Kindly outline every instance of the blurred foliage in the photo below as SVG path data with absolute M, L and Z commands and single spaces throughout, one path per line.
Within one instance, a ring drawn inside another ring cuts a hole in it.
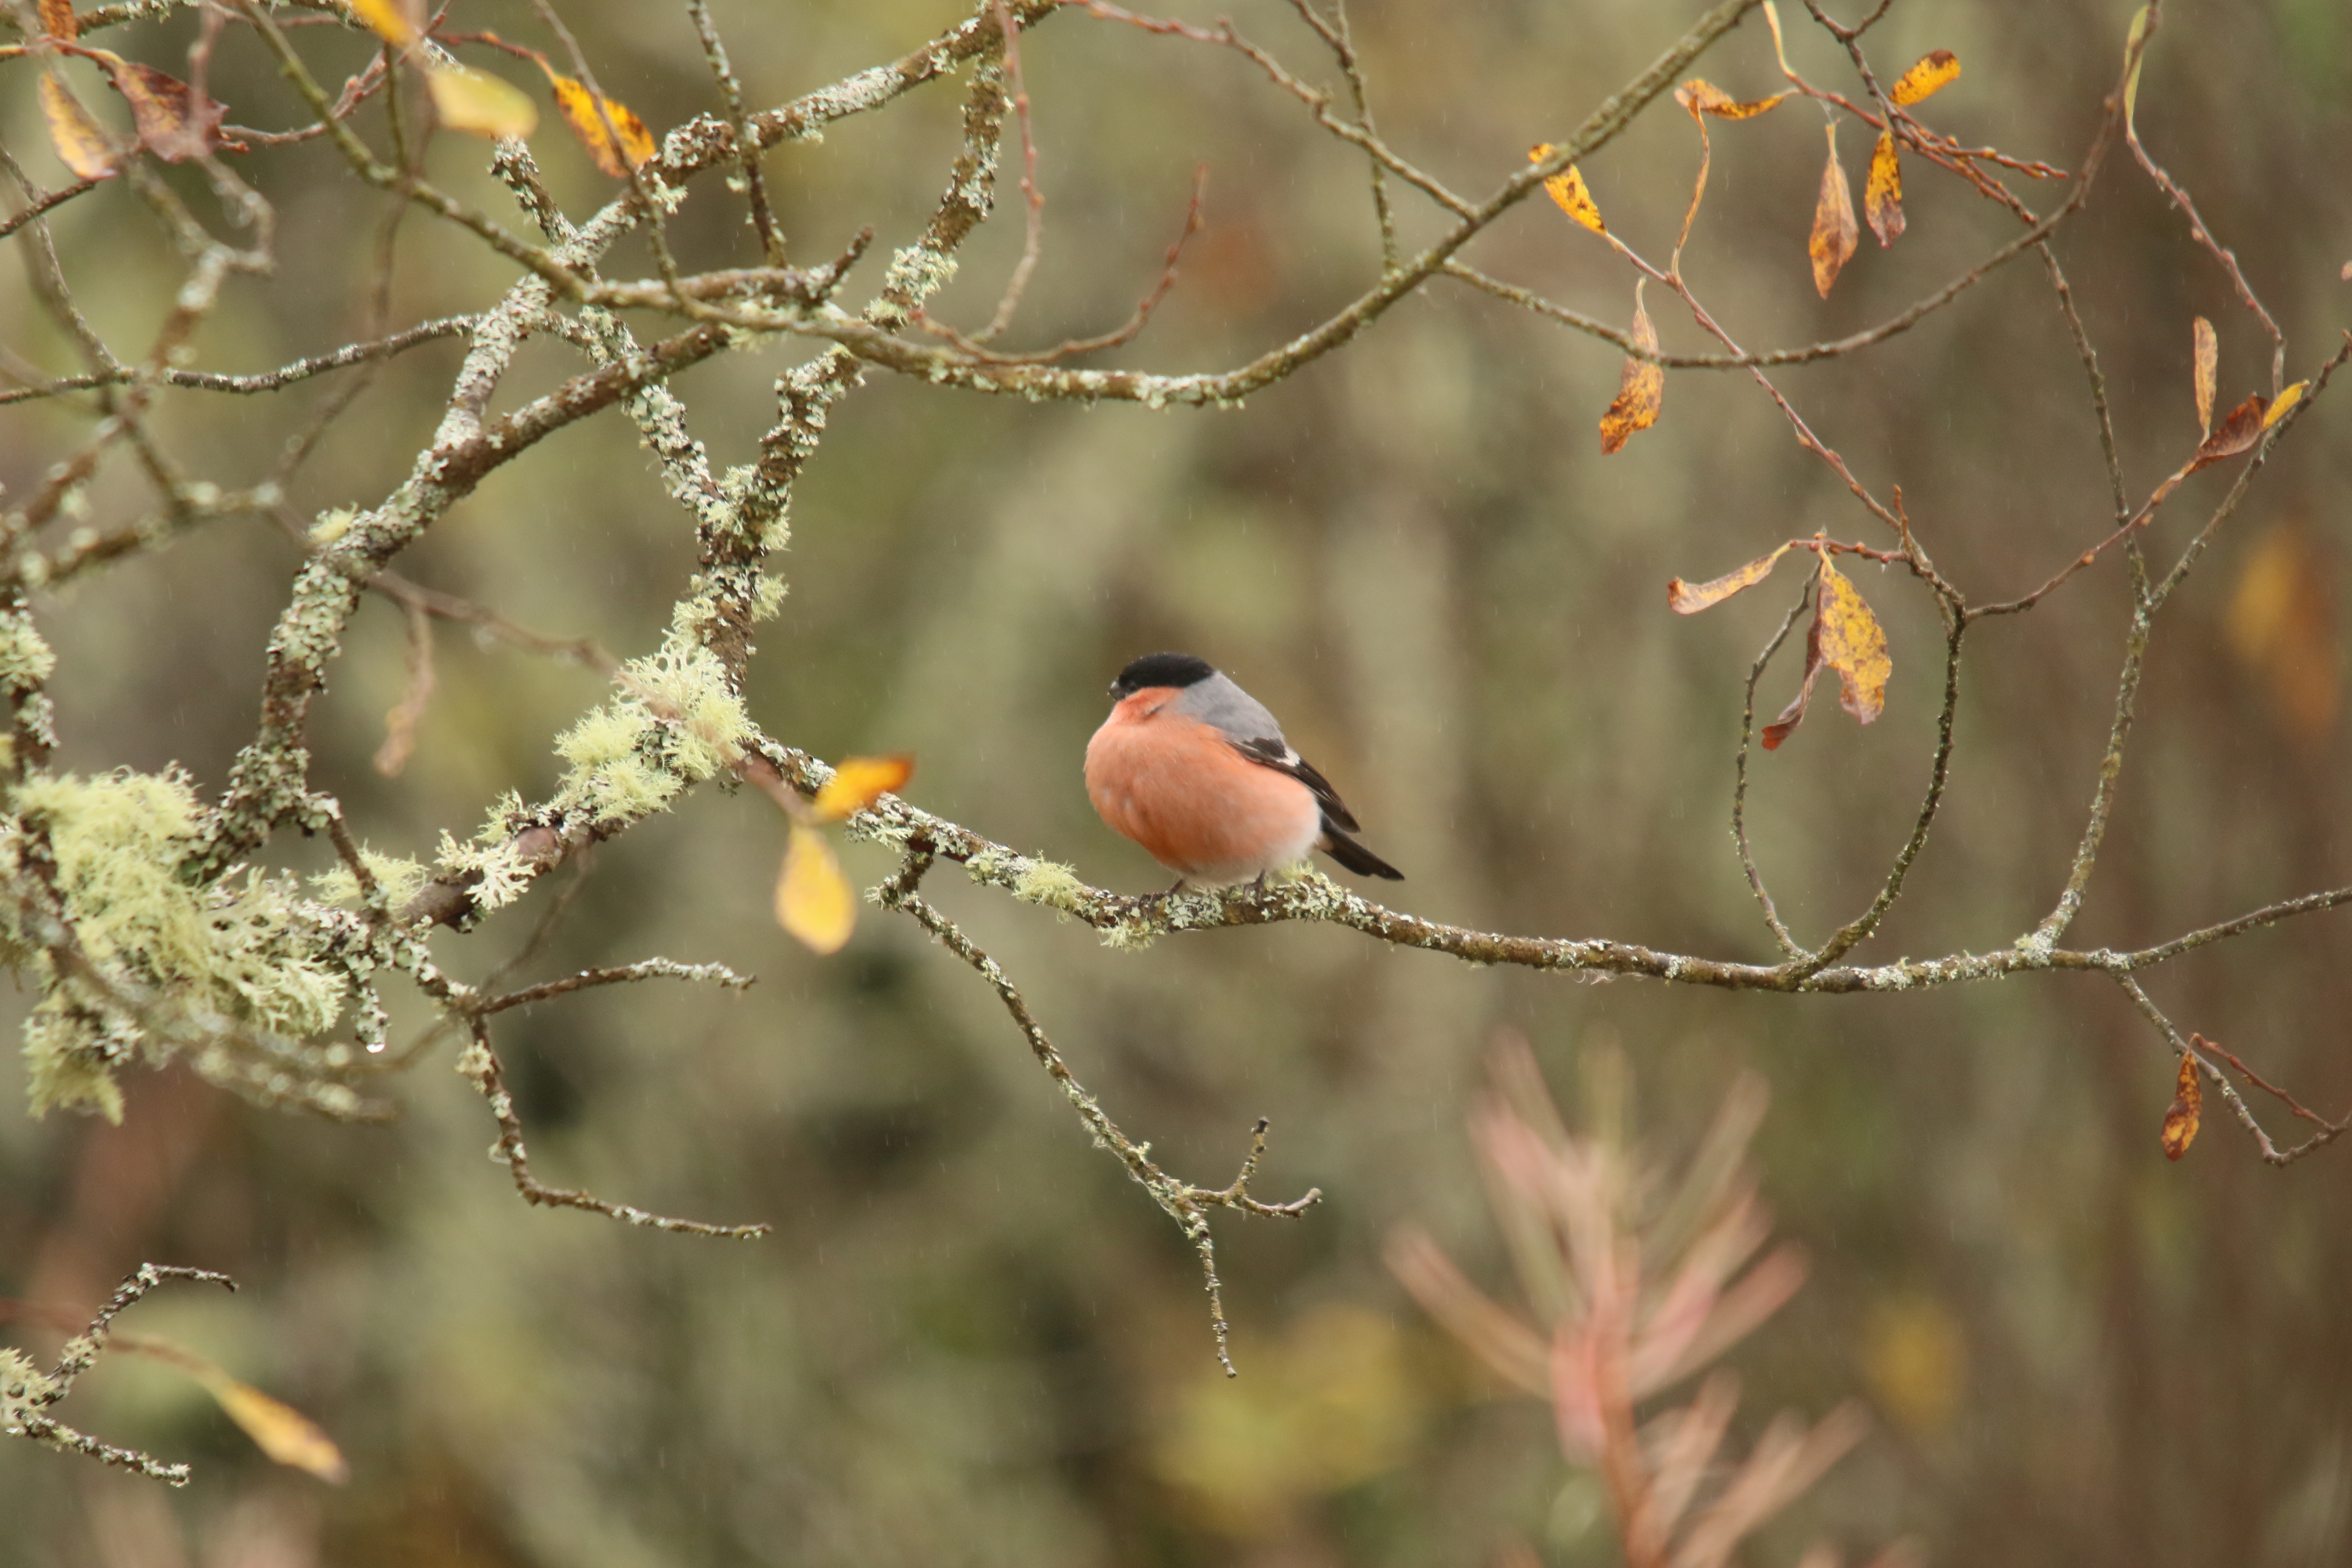
M 1268 1193 L 1325 1188 L 1297 1225 L 1228 1223 L 1223 1269 L 1243 1376 L 1215 1378 L 1194 1258 L 1074 1125 L 992 995 L 908 924 L 875 917 L 820 961 L 780 933 L 768 910 L 783 824 L 756 797 L 705 790 L 597 855 L 534 975 L 655 952 L 759 973 L 748 996 L 646 986 L 556 1003 L 500 1021 L 538 1169 L 621 1201 L 709 1218 L 769 1218 L 759 1243 L 710 1243 L 529 1208 L 480 1154 L 494 1133 L 478 1100 L 437 1064 L 400 1085 L 408 1113 L 363 1131 L 257 1112 L 176 1072 L 129 1078 L 124 1126 L 17 1115 L 0 1091 L 0 1291 L 86 1306 L 142 1258 L 228 1269 L 233 1301 L 163 1296 L 134 1326 L 189 1346 L 320 1420 L 351 1459 L 341 1490 L 276 1470 L 189 1389 L 102 1362 L 76 1395 L 79 1419 L 199 1467 L 169 1496 L 13 1444 L 0 1454 L 0 1562 L 375 1565 L 1476 1563 L 1507 1534 L 1546 1542 L 1553 1562 L 1611 1562 L 1594 1499 L 1564 1479 L 1541 1411 L 1486 1398 L 1379 1267 L 1380 1237 L 1399 1219 L 1430 1226 L 1476 1279 L 1501 1278 L 1462 1125 L 1490 1033 L 1520 1028 L 1559 1084 L 1580 1045 L 1620 1037 L 1643 1124 L 1689 1148 L 1741 1068 L 1776 1091 L 1755 1150 L 1781 1230 L 1808 1245 L 1810 1288 L 1734 1357 L 1756 1411 L 1873 1399 L 1886 1417 L 1759 1558 L 1915 1533 L 1937 1562 L 2340 1563 L 2352 1553 L 2352 1163 L 2332 1150 L 2284 1173 L 2219 1118 L 2179 1166 L 2156 1145 L 2172 1065 L 2111 988 L 2060 976 L 1926 995 L 1783 999 L 1475 970 L 1328 928 L 1236 931 L 1103 950 L 1087 931 L 934 877 L 940 905 L 1002 958 L 1075 1068 L 1160 1157 L 1202 1177 L 1273 1120 Z M 1744 380 L 1674 373 L 1659 425 L 1604 461 L 1593 432 L 1621 356 L 1469 293 L 1437 290 L 1242 412 L 1155 415 L 953 395 L 881 376 L 846 402 L 796 500 L 783 620 L 766 629 L 750 689 L 769 731 L 820 753 L 914 751 L 919 803 L 1139 891 L 1160 879 L 1088 811 L 1077 779 L 1105 679 L 1162 646 L 1214 658 L 1282 716 L 1409 878 L 1401 906 L 1448 921 L 1769 955 L 1724 830 L 1741 678 L 1786 602 L 1765 588 L 1693 622 L 1666 613 L 1661 585 L 1862 520 Z M 2305 422 L 2159 631 L 2119 812 L 2078 934 L 2086 946 L 2162 935 L 2352 873 L 2337 697 L 2350 436 L 2334 405 Z M 1210 166 L 1207 227 L 1160 313 L 1112 363 L 1226 365 L 1316 320 L 1379 265 L 1360 165 L 1241 59 L 1073 15 L 1024 40 L 1049 223 L 1023 344 L 1115 325 L 1156 274 L 1196 163 Z M 2108 515 L 2082 372 L 2030 260 L 1856 361 L 1791 368 L 1780 384 L 1874 486 L 1896 479 L 1945 572 L 2029 588 L 2104 531 Z M 2143 79 L 2140 130 L 2236 251 L 2302 359 L 2347 321 L 2352 33 L 2336 0 L 2176 0 Z M 2090 791 L 2120 655 L 2120 572 L 2091 574 L 1977 640 L 1953 799 L 1873 952 L 1927 952 L 2006 941 L 2054 899 Z M 250 727 L 264 643 L 298 558 L 261 524 L 220 524 L 40 606 L 59 660 L 60 768 L 179 763 L 215 790 Z M 609 415 L 499 473 L 404 559 L 404 569 L 625 657 L 650 651 L 691 563 L 688 521 Z M 1482 190 L 1649 61 L 1684 16 L 1649 5 L 1361 0 L 1354 12 L 1385 135 L 1464 189 Z M 440 686 L 397 782 L 369 767 L 404 681 L 400 616 L 363 609 L 311 731 L 319 781 L 378 848 L 422 853 L 502 792 L 544 793 L 556 737 L 604 695 L 590 673 L 444 637 Z M 1884 318 L 2010 237 L 1996 214 L 1916 171 L 1906 239 L 1816 296 L 1805 258 L 1821 141 L 1795 108 L 1715 134 L 1716 184 L 1685 266 L 1751 346 L 1835 336 Z M 1765 762 L 1749 798 L 1764 869 L 1801 933 L 1848 918 L 1916 807 L 1940 642 L 1930 605 L 1900 580 L 1856 566 L 1892 646 L 1885 717 L 1813 725 Z M 2258 333 L 2160 195 L 2114 162 L 2058 249 L 2102 352 L 2126 466 L 2142 487 L 2172 469 L 2194 428 L 2189 321 L 2220 327 L 2222 407 L 2265 368 Z M 2086 142 L 2131 10 L 2126 2 L 1898 4 L 1873 37 L 1876 58 L 1938 47 L 1968 72 L 1935 101 L 1961 139 L 2069 163 Z M 2184 959 L 2156 983 L 2185 1021 L 2326 1110 L 2352 1103 L 2343 916 L 2318 918 Z M 375 200 L 316 142 L 255 159 L 281 216 L 279 274 L 232 286 L 201 363 L 258 370 L 348 340 L 363 321 Z M 956 93 L 938 85 L 769 161 L 795 258 L 829 257 L 860 225 L 902 244 L 929 212 L 956 145 Z M 897 56 L 962 13 L 959 0 L 711 6 L 756 103 Z M 389 365 L 302 472 L 307 511 L 379 497 L 405 469 L 459 353 L 428 345 Z M 575 0 L 564 7 L 604 86 L 656 132 L 709 106 L 682 7 Z M 110 334 L 151 330 L 173 273 L 127 190 L 58 214 L 93 321 Z M 1471 248 L 1476 265 L 1612 321 L 1627 310 L 1622 269 L 1548 203 L 1526 205 Z M 1612 227 L 1660 248 L 1680 221 L 1695 150 L 1670 103 L 1582 169 Z M 158 423 L 174 447 L 257 473 L 330 390 L 182 400 Z M 403 229 L 394 309 L 404 319 L 475 309 L 511 269 L 478 246 L 413 220 Z M 736 461 L 766 423 L 791 345 L 711 362 L 679 379 L 698 435 Z M 298 110 L 267 60 L 232 32 L 212 90 L 236 119 L 289 124 Z M 1018 253 L 1011 207 L 970 247 L 940 311 L 983 322 Z M 0 482 L 79 429 L 80 415 L 37 404 L 5 411 Z M 698 199 L 675 242 L 700 265 L 755 258 L 732 207 Z M 1776 85 L 1763 29 L 1741 28 L 1705 63 L 1733 96 Z M 538 138 L 550 184 L 575 214 L 612 187 L 552 129 Z M 461 975 L 520 946 L 551 887 L 470 942 L 436 940 Z M 20 263 L 0 270 L 16 353 L 71 362 L 32 306 Z M 445 139 L 431 167 L 467 200 L 510 211 L 475 145 Z M 22 72 L 0 94 L 0 138 L 54 182 Z M 1236 20 L 1301 68 L 1320 68 L 1277 0 L 1236 0 Z M 2158 529 L 2176 542 L 2227 476 L 2191 479 Z M 183 51 L 186 19 L 121 29 L 142 58 Z M 524 5 L 484 2 L 482 23 L 538 45 Z M 121 512 L 133 487 L 110 472 L 90 487 L 92 515 Z M 1838 50 L 1803 26 L 1791 49 L 1833 80 Z M 853 845 L 845 861 L 870 883 L 888 868 Z

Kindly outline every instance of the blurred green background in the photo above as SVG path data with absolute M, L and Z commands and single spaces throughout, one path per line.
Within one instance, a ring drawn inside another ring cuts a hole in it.
M 1599 1492 L 1562 1468 L 1541 1408 L 1501 1396 L 1389 1279 L 1380 1247 L 1402 1221 L 1427 1226 L 1499 1290 L 1507 1275 L 1462 1128 L 1487 1041 L 1523 1030 L 1573 1113 L 1580 1053 L 1621 1041 L 1634 1066 L 1636 1124 L 1664 1150 L 1695 1141 L 1737 1071 L 1760 1072 L 1776 1100 L 1756 1149 L 1782 1233 L 1804 1242 L 1814 1273 L 1789 1309 L 1738 1352 L 1750 1438 L 1774 1409 L 1868 1401 L 1872 1436 L 1751 1558 L 1789 1563 L 1812 1531 L 1854 1548 L 1912 1533 L 1940 1563 L 2338 1563 L 2352 1559 L 2352 1150 L 2267 1170 L 2218 1107 L 2187 1161 L 2158 1146 L 2169 1054 L 2110 986 L 2024 979 L 1900 997 L 1792 999 L 1477 970 L 1330 928 L 1230 931 L 1139 953 L 936 872 L 932 888 L 1022 984 L 1076 1071 L 1172 1170 L 1221 1184 L 1271 1120 L 1268 1197 L 1326 1191 L 1303 1223 L 1219 1222 L 1236 1383 L 1220 1376 L 1181 1237 L 1091 1148 L 993 997 L 908 923 L 869 910 L 847 951 L 820 960 L 776 930 L 768 909 L 782 825 L 765 802 L 708 789 L 599 851 L 534 978 L 656 953 L 743 970 L 748 994 L 638 986 L 499 1021 L 538 1173 L 612 1199 L 777 1231 L 751 1243 L 703 1241 L 522 1205 L 483 1152 L 496 1130 L 443 1051 L 398 1085 L 406 1115 L 381 1130 L 256 1111 L 179 1070 L 133 1076 L 122 1126 L 22 1115 L 21 1079 L 0 1090 L 0 1292 L 86 1308 L 142 1259 L 229 1269 L 236 1297 L 172 1287 L 125 1325 L 173 1337 L 314 1415 L 343 1445 L 354 1479 L 338 1490 L 268 1465 L 184 1377 L 124 1359 L 94 1371 L 60 1413 L 198 1468 L 184 1493 L 26 1446 L 0 1447 L 0 1563 L 133 1564 L 1474 1564 L 1510 1535 L 1549 1563 L 1615 1562 Z M 1692 621 L 1670 616 L 1664 581 L 1707 576 L 1820 528 L 1885 543 L 1750 381 L 1675 373 L 1660 426 L 1602 459 L 1594 424 L 1618 384 L 1607 348 L 1453 286 L 1244 408 L 1157 414 L 991 400 L 875 375 L 835 416 L 795 502 L 782 618 L 764 630 L 752 711 L 770 732 L 820 753 L 911 750 L 910 797 L 1022 849 L 1142 892 L 1165 881 L 1088 810 L 1078 777 L 1108 677 L 1160 647 L 1201 653 L 1279 712 L 1408 878 L 1398 905 L 1442 920 L 1727 957 L 1770 951 L 1725 832 L 1741 679 L 1797 587 L 1795 573 Z M 1316 321 L 1379 266 L 1360 162 L 1231 53 L 1064 14 L 1023 42 L 1048 202 L 1046 247 L 1017 340 L 1040 345 L 1124 320 L 1180 224 L 1192 168 L 1209 165 L 1207 227 L 1139 342 L 1105 363 L 1180 371 L 1232 366 Z M 2279 453 L 2159 628 L 2127 776 L 2080 945 L 2144 943 L 2351 872 L 2339 679 L 2352 423 L 2331 397 Z M 1776 380 L 1881 493 L 1896 482 L 1942 569 L 1983 598 L 2031 588 L 2109 526 L 2084 375 L 2029 258 L 1905 336 Z M 2352 22 L 2338 0 L 2176 0 L 2148 60 L 2138 121 L 2290 334 L 2289 379 L 2309 373 L 2346 325 L 2352 256 Z M 2118 563 L 1974 636 L 1948 811 L 1867 955 L 1920 955 L 2010 942 L 2053 900 L 2107 729 L 2126 603 Z M 265 641 L 299 552 L 262 520 L 221 523 L 40 605 L 60 657 L 61 767 L 179 763 L 215 790 L 251 729 Z M 500 471 L 401 562 L 548 634 L 650 652 L 694 559 L 688 521 L 616 413 Z M 1360 0 L 1354 17 L 1384 133 L 1474 196 L 1648 63 L 1699 8 L 1482 0 Z M 322 786 L 376 848 L 426 856 L 508 788 L 543 794 L 554 736 L 601 698 L 593 674 L 442 634 L 438 689 L 405 775 L 370 769 L 404 678 L 404 626 L 381 602 L 362 609 L 311 732 Z M 1803 103 L 1715 132 L 1716 174 L 1685 265 L 1702 299 L 1750 347 L 1798 344 L 1882 320 L 2009 237 L 2014 223 L 1915 161 L 1908 234 L 1862 251 L 1825 303 L 1805 264 L 1822 134 Z M 1862 567 L 1895 673 L 1885 719 L 1866 731 L 1823 701 L 1782 752 L 1759 759 L 1750 792 L 1759 858 L 1783 910 L 1814 941 L 1867 900 L 1926 781 L 1941 635 L 1908 578 Z M 2267 386 L 2269 348 L 2224 279 L 2120 151 L 2058 248 L 2103 357 L 2136 489 L 2194 446 L 2189 320 L 2221 330 L 2222 404 Z M 1966 74 L 1922 111 L 1969 142 L 2072 166 L 2086 145 L 2133 7 L 2122 0 L 1901 0 L 1868 40 L 1882 75 L 1949 47 Z M 198 363 L 257 371 L 362 331 L 380 201 L 315 142 L 241 165 L 278 205 L 276 276 L 232 283 Z M 2324 916 L 2194 955 L 2150 983 L 2183 1023 L 2331 1111 L 2352 1102 L 2344 918 Z M 833 256 L 859 225 L 904 244 L 957 147 L 961 84 L 937 84 L 769 161 L 797 259 Z M 772 104 L 897 55 L 958 19 L 950 0 L 713 1 L 751 97 Z M 406 472 L 458 360 L 452 343 L 390 365 L 301 471 L 304 510 L 372 503 Z M 110 187 L 61 209 L 56 242 L 91 319 L 129 354 L 167 307 L 172 257 L 131 192 Z M 683 7 L 574 0 L 564 10 L 605 85 L 660 131 L 711 100 Z M 1687 199 L 1695 137 L 1664 100 L 1584 171 L 1601 211 L 1656 260 Z M 1631 277 L 1540 201 L 1502 221 L 1471 259 L 1610 320 L 1630 315 Z M 163 439 L 224 483 L 251 482 L 333 380 L 269 397 L 164 401 Z M 713 362 L 680 378 L 697 435 L 737 462 L 770 422 L 789 342 Z M 488 305 L 512 274 L 482 246 L 412 218 L 396 274 L 403 321 Z M 936 308 L 969 329 L 986 320 L 1020 247 L 1015 193 Z M 0 475 L 13 495 L 87 428 L 65 407 L 0 409 Z M 283 127 L 299 116 L 258 49 L 232 28 L 214 68 L 232 120 Z M 672 230 L 689 266 L 754 259 L 739 209 L 706 177 Z M 28 291 L 20 259 L 0 266 L 0 320 L 16 352 L 53 374 L 78 367 Z M 0 77 L 0 132 L 37 179 L 62 184 L 21 63 Z M 570 870 L 470 938 L 436 939 L 462 976 L 520 945 Z M 1698 71 L 1740 98 L 1777 85 L 1760 16 Z M 1318 82 L 1315 41 L 1277 0 L 1243 0 L 1241 29 Z M 551 117 L 533 141 L 576 216 L 610 193 Z M 480 143 L 444 137 L 434 178 L 503 216 Z M 2218 500 L 2228 471 L 2192 479 L 2155 528 L 2163 556 Z M 544 45 L 527 6 L 466 0 L 454 23 Z M 119 29 L 107 41 L 173 68 L 190 20 Z M 1817 82 L 1853 77 L 1791 5 L 1791 52 Z M 577 367 L 534 344 L 497 407 Z M 90 521 L 144 504 L 135 473 L 110 464 Z M 297 35 L 339 81 L 365 58 L 355 38 Z M 1650 296 L 1666 347 L 1706 353 L 1689 321 Z M 315 845 L 278 842 L 281 863 L 316 868 Z

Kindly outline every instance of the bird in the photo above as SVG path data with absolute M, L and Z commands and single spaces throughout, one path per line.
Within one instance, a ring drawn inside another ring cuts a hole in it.
M 1084 771 L 1089 799 L 1107 825 L 1142 847 L 1180 879 L 1170 892 L 1234 886 L 1301 863 L 1317 848 L 1356 874 L 1401 880 L 1403 875 L 1355 838 L 1360 825 L 1325 777 L 1289 746 L 1275 716 L 1228 677 L 1195 655 L 1164 652 L 1135 658 L 1111 682 L 1112 710 L 1087 743 Z

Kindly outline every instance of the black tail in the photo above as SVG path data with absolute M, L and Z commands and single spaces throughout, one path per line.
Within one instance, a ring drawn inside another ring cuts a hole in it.
M 1337 827 L 1327 818 L 1324 824 L 1324 834 L 1318 847 L 1345 868 L 1359 875 L 1398 880 L 1403 879 L 1403 874 L 1374 854 L 1360 842 Z

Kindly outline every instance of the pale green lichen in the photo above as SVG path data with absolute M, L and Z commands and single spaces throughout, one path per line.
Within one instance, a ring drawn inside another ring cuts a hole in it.
M 20 1428 L 23 1415 L 37 1413 L 53 1402 L 57 1387 L 25 1354 L 13 1348 L 0 1348 L 0 1427 Z
M 1043 858 L 1032 858 L 1023 861 L 1014 874 L 1011 891 L 1017 900 L 1043 905 L 1068 913 L 1076 912 L 1087 886 L 1071 867 Z
M 477 909 L 487 913 L 514 901 L 529 889 L 534 877 L 533 869 L 509 842 L 460 844 L 446 831 L 441 835 L 438 849 L 438 869 L 445 879 L 455 881 L 470 880 L 471 900 Z
M 690 605 L 680 605 L 670 634 L 658 655 L 629 663 L 618 679 L 625 694 L 591 712 L 557 742 L 557 751 L 571 765 L 552 801 L 558 811 L 586 810 L 599 823 L 635 821 L 664 807 L 689 784 L 708 779 L 730 765 L 738 754 L 737 739 L 750 724 L 740 699 L 728 685 L 724 666 L 692 634 L 697 620 Z
M 246 870 L 204 887 L 185 881 L 178 869 L 199 845 L 205 813 L 184 774 L 122 772 L 86 780 L 73 775 L 36 775 L 14 792 L 20 818 L 0 832 L 0 873 L 14 879 L 34 874 L 24 855 L 35 826 L 45 836 L 53 869 L 49 874 L 78 950 L 120 993 L 79 978 L 62 979 L 26 1022 L 25 1046 L 36 1115 L 54 1105 L 89 1105 L 118 1119 L 121 1104 L 108 1070 L 141 1044 L 155 1048 L 139 1018 L 125 1016 L 121 994 L 162 994 L 182 1007 L 209 1011 L 286 1035 L 309 1036 L 331 1027 L 341 1011 L 341 982 L 319 960 L 320 932 L 303 912 L 295 881 Z M 50 945 L 21 929 L 6 931 L 18 957 Z M 45 952 L 34 961 L 49 970 Z
M 53 672 L 57 662 L 55 654 L 36 629 L 29 616 L 20 611 L 0 616 L 0 685 L 26 690 L 47 680 Z
M 425 868 L 413 858 L 383 855 L 362 847 L 359 857 L 383 894 L 387 907 L 397 912 L 422 889 L 427 875 Z M 363 901 L 356 875 L 346 866 L 339 865 L 311 879 L 312 889 L 323 901 L 354 908 Z
M 778 616 L 788 591 L 788 585 L 781 576 L 763 573 L 759 575 L 758 584 L 751 607 L 751 617 L 755 622 L 772 619 Z
M 1148 950 L 1157 939 L 1159 933 L 1144 924 L 1135 921 L 1123 921 L 1101 928 L 1101 944 L 1118 951 L 1135 952 Z

